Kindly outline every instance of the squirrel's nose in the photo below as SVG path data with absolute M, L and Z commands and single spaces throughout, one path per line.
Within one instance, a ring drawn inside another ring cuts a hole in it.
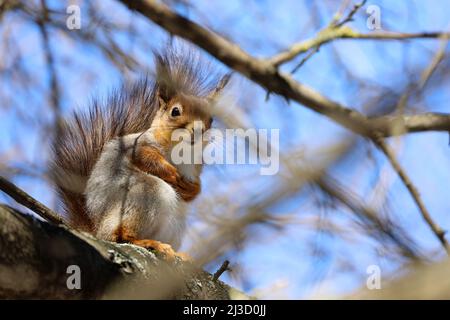
M 189 123 L 185 125 L 185 129 L 187 129 L 191 135 L 194 133 L 194 126 L 192 122 L 190 123 Z
M 201 131 L 202 135 L 205 131 L 205 126 L 203 122 L 204 121 L 196 120 L 187 124 L 185 127 L 191 134 L 198 133 L 200 133 Z
M 197 141 L 201 141 L 203 140 L 203 136 L 205 132 L 205 126 L 202 120 L 196 120 L 187 124 L 185 127 L 189 132 L 191 136 L 191 144 L 193 144 Z

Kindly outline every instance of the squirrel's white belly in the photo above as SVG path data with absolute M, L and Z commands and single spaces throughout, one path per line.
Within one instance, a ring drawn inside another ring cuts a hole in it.
M 180 247 L 185 228 L 186 218 L 186 204 L 178 195 L 172 187 L 160 178 L 152 176 L 153 179 L 158 180 L 155 183 L 158 194 L 151 194 L 155 205 L 146 209 L 149 215 L 142 227 L 139 235 L 141 239 L 154 239 L 171 245 L 176 250 Z
M 88 213 L 94 221 L 97 228 L 95 233 L 97 237 L 106 240 L 113 240 L 119 228 L 123 227 L 125 231 L 130 230 L 136 239 L 148 239 L 157 240 L 171 245 L 175 250 L 179 248 L 185 227 L 186 218 L 185 214 L 187 205 L 170 185 L 158 177 L 131 170 L 128 160 L 118 152 L 119 147 L 114 140 L 105 147 L 105 151 L 95 165 L 87 184 L 85 193 L 88 209 Z

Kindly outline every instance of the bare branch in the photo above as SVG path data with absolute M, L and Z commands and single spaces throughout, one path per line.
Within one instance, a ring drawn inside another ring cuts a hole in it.
M 425 114 L 409 115 L 387 116 L 382 116 L 374 118 L 371 118 L 371 122 L 374 128 L 374 130 L 386 137 L 400 135 L 406 133 L 433 131 L 445 131 L 450 132 L 450 115 L 441 113 L 423 113 Z
M 322 30 L 314 37 L 292 45 L 289 49 L 276 55 L 269 59 L 270 62 L 277 66 L 293 59 L 300 54 L 307 52 L 312 48 L 324 45 L 334 40 L 343 39 L 379 40 L 399 40 L 422 39 L 446 39 L 450 38 L 450 32 L 432 32 L 410 33 L 384 32 L 360 33 L 346 26 L 340 27 L 327 26 L 326 28 Z
M 4 178 L 0 176 L 0 190 L 1 190 L 10 196 L 20 204 L 26 207 L 35 212 L 45 219 L 51 222 L 58 224 L 64 224 L 64 222 L 60 216 L 50 209 L 10 182 Z
M 439 49 L 434 56 L 430 64 L 422 73 L 420 82 L 419 86 L 421 88 L 425 87 L 432 75 L 435 71 L 437 67 L 444 58 L 445 56 L 445 51 L 448 44 L 450 38 L 448 37 L 443 37 L 440 45 Z
M 229 270 L 229 261 L 227 260 L 225 260 L 222 264 L 220 268 L 213 274 L 213 281 L 217 281 L 222 274 L 226 271 Z
M 366 4 L 367 0 L 363 0 L 363 1 L 354 5 L 352 9 L 346 17 L 342 21 L 337 23 L 336 26 L 338 27 L 342 26 L 348 22 L 354 21 L 353 20 L 354 15 L 358 12 L 358 10 Z
M 392 166 L 399 176 L 403 183 L 406 187 L 414 200 L 420 211 L 423 218 L 429 226 L 432 231 L 437 237 L 448 254 L 450 255 L 450 248 L 448 243 L 445 237 L 445 232 L 433 219 L 424 204 L 417 189 L 412 182 L 398 161 L 395 155 L 380 136 L 375 136 L 373 140 L 378 147 L 386 156 L 390 162 Z

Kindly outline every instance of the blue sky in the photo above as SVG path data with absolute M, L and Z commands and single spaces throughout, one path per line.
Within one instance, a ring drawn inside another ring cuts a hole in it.
M 377 264 L 388 274 L 398 266 L 376 256 L 367 241 L 359 239 L 350 244 L 325 234 L 318 234 L 301 225 L 291 225 L 280 235 L 266 227 L 254 226 L 255 238 L 243 251 L 229 258 L 245 272 L 245 281 L 239 281 L 225 274 L 224 280 L 250 293 L 261 291 L 264 297 L 305 298 L 320 294 L 346 293 L 364 283 L 367 265 Z M 332 99 L 361 110 L 362 104 L 359 90 L 336 64 L 333 57 L 337 51 L 343 62 L 356 75 L 369 83 L 374 82 L 400 91 L 412 76 L 404 72 L 405 57 L 412 70 L 419 71 L 426 67 L 440 43 L 434 40 L 415 40 L 408 42 L 384 42 L 343 40 L 325 46 L 295 74 L 295 78 Z M 176 8 L 183 14 L 227 36 L 253 55 L 264 57 L 274 54 L 295 42 L 313 36 L 318 29 L 310 24 L 314 2 L 324 27 L 341 1 L 301 1 L 291 0 L 237 1 L 217 1 L 193 0 L 194 9 Z M 247 110 L 255 126 L 261 128 L 280 128 L 281 152 L 287 152 L 294 147 L 303 149 L 306 154 L 317 148 L 346 138 L 348 132 L 325 118 L 295 103 L 286 104 L 280 97 L 272 97 L 266 103 L 264 89 L 239 76 L 234 76 L 231 94 Z M 48 87 L 43 57 L 35 52 L 41 44 L 35 26 L 11 20 L 18 27 L 14 32 L 21 40 L 19 44 L 27 67 L 40 81 L 29 90 L 7 82 L 1 83 L 1 90 L 9 93 L 19 106 L 19 110 L 0 108 L 0 155 L 24 147 L 26 163 L 11 159 L 10 164 L 15 166 L 44 165 L 48 151 L 48 141 L 37 135 L 32 126 L 20 119 L 19 112 L 38 114 L 41 105 L 49 102 L 42 92 Z M 111 67 L 97 49 L 90 47 L 79 41 L 70 40 L 52 32 L 51 43 L 55 51 L 60 79 L 63 89 L 62 104 L 65 115 L 74 109 L 86 108 L 93 96 L 104 96 L 123 81 L 120 71 Z M 425 203 L 436 220 L 445 229 L 450 229 L 449 209 L 450 153 L 447 133 L 420 133 L 401 138 L 400 161 L 419 189 Z M 372 149 L 376 165 L 365 157 L 359 157 L 350 164 L 336 169 L 333 173 L 356 193 L 367 199 L 381 172 L 385 172 L 392 184 L 389 194 L 391 209 L 419 244 L 430 252 L 439 249 L 439 245 L 422 219 L 410 196 L 381 155 Z M 448 30 L 450 26 L 449 16 L 450 2 L 444 0 L 416 1 L 368 1 L 381 7 L 382 25 L 387 30 L 409 32 Z M 205 193 L 199 201 L 205 201 L 217 180 L 231 183 L 247 172 L 245 168 L 207 168 L 204 175 Z M 40 180 L 19 175 L 14 181 L 22 188 L 47 205 L 54 206 L 51 188 Z M 136 54 L 143 68 L 130 73 L 132 78 L 139 78 L 151 65 L 151 58 L 147 47 L 140 43 L 135 44 L 119 34 L 116 39 L 126 51 Z M 299 194 L 273 211 L 281 214 L 295 207 L 300 218 L 318 214 L 318 209 L 311 205 L 309 194 Z M 141 42 L 156 48 L 168 39 L 161 29 L 141 18 L 133 18 L 142 34 Z M 426 92 L 425 101 L 430 111 L 449 112 L 450 89 L 441 86 Z M 112 20 L 129 21 L 130 16 L 122 6 L 109 1 L 101 1 L 102 14 Z M 365 25 L 366 16 L 362 10 L 351 25 L 362 32 L 369 32 Z M 337 267 L 343 261 L 353 262 L 355 272 L 337 272 Z M 329 253 L 322 258 L 311 259 L 311 250 L 316 246 L 323 248 Z M 46 114 L 29 119 L 30 123 L 45 119 Z M 326 278 L 319 292 L 315 280 Z M 89 28 L 89 21 L 82 17 L 82 28 Z M 329 215 L 343 216 L 339 209 Z M 50 1 L 50 6 L 61 7 L 58 2 Z M 249 182 L 248 189 L 260 190 Z M 290 70 L 295 63 L 290 63 L 283 70 Z M 223 65 L 213 60 L 218 68 L 225 69 Z M 1 194 L 0 201 L 10 201 Z M 0 29 L 5 32 L 5 21 Z M 210 265 L 212 271 L 218 265 Z M 262 180 L 255 179 L 257 185 Z

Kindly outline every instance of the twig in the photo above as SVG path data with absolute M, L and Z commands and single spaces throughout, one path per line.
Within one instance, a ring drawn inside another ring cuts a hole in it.
M 292 69 L 291 74 L 293 74 L 300 68 L 316 53 L 320 50 L 320 45 L 318 45 L 312 50 L 304 58 Z
M 217 281 L 222 274 L 226 271 L 230 269 L 228 268 L 229 264 L 229 261 L 227 260 L 225 260 L 222 264 L 220 268 L 213 274 L 213 281 Z
M 366 0 L 363 0 L 360 4 L 355 4 L 353 8 L 347 16 L 343 21 L 339 22 L 341 16 L 341 12 L 338 12 L 329 24 L 321 33 L 321 34 L 325 34 L 328 30 L 332 30 L 337 29 L 341 27 L 346 23 L 352 21 L 353 17 L 359 9 L 365 4 Z M 323 43 L 320 40 L 319 43 L 309 48 L 308 50 L 312 49 L 293 69 L 291 72 L 293 74 L 300 68 L 315 54 L 319 51 Z M 279 62 L 274 64 L 279 65 Z M 320 33 L 318 37 L 320 38 Z
M 0 176 L 0 190 L 1 190 L 10 196 L 20 204 L 28 208 L 34 212 L 38 214 L 45 219 L 56 224 L 64 224 L 63 219 L 56 213 L 35 199 L 12 183 L 5 179 L 4 177 Z
M 293 59 L 298 55 L 308 51 L 314 47 L 328 43 L 334 40 L 354 39 L 369 40 L 397 40 L 420 39 L 450 39 L 450 32 L 430 32 L 412 33 L 382 32 L 360 33 L 346 26 L 335 28 L 331 28 L 328 26 L 322 30 L 314 37 L 298 43 L 293 44 L 289 49 L 274 56 L 268 59 L 272 63 L 277 66 Z
M 439 49 L 434 56 L 430 64 L 423 72 L 420 79 L 419 88 L 422 89 L 425 87 L 432 75 L 441 61 L 444 59 L 445 55 L 446 48 L 450 38 L 448 37 L 443 37 L 440 45 Z
M 450 254 L 450 248 L 448 243 L 445 237 L 445 232 L 433 219 L 424 204 L 417 189 L 412 182 L 404 170 L 401 166 L 394 154 L 387 145 L 381 136 L 375 133 L 373 140 L 375 144 L 385 155 L 388 159 L 394 169 L 408 190 L 419 209 L 422 216 L 433 232 L 439 240 L 449 256 Z
M 363 0 L 362 2 L 354 5 L 352 9 L 349 13 L 345 19 L 340 22 L 335 24 L 335 27 L 340 27 L 344 25 L 345 23 L 353 21 L 353 18 L 354 16 L 361 7 L 364 6 L 367 1 L 368 0 Z

